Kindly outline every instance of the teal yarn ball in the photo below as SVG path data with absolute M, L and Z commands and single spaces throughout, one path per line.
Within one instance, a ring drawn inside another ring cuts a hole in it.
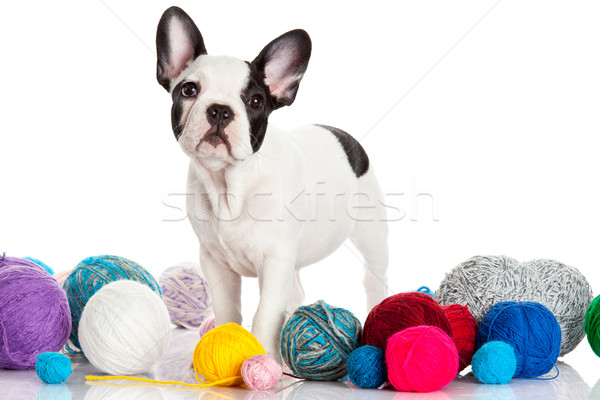
M 28 260 L 41 267 L 47 272 L 49 273 L 47 274 L 53 275 L 54 273 L 53 269 L 43 262 L 37 259 L 30 257 L 24 257 L 24 259 Z
M 517 362 L 512 346 L 506 343 L 498 341 L 492 341 L 484 344 L 474 355 L 472 361 L 472 368 L 474 376 L 481 382 L 487 384 L 506 384 L 511 380 L 516 371 Z
M 494 305 L 482 319 L 477 332 L 477 349 L 481 348 L 485 344 L 491 341 L 499 341 L 504 342 L 512 346 L 516 359 L 516 369 L 513 377 L 533 378 L 546 374 L 554 367 L 560 352 L 561 344 L 561 331 L 559 323 L 551 311 L 543 305 L 535 302 L 501 302 Z
M 348 310 L 331 306 L 320 300 L 312 305 L 299 307 L 284 326 L 281 337 L 281 351 L 283 359 L 294 374 L 302 378 L 311 380 L 328 381 L 340 379 L 347 374 L 347 362 L 351 354 L 359 345 L 361 330 L 360 321 Z
M 67 345 L 67 349 L 71 354 L 80 352 L 80 345 L 78 335 L 79 322 L 84 308 L 90 298 L 100 289 L 111 282 L 122 280 L 129 280 L 141 283 L 148 286 L 155 292 L 162 295 L 159 285 L 153 276 L 142 266 L 128 259 L 112 255 L 101 255 L 87 258 L 81 261 L 65 280 L 63 288 L 67 294 L 72 318 L 72 330 L 69 338 L 73 346 Z
M 361 388 L 377 388 L 383 384 L 387 378 L 387 372 L 385 362 L 385 354 L 382 349 L 369 345 L 365 345 L 354 350 L 350 355 L 347 364 L 348 373 L 350 381 L 355 385 Z
M 38 376 L 44 383 L 55 384 L 65 382 L 72 372 L 71 360 L 63 354 L 54 352 L 46 352 L 38 355 L 35 365 L 35 369 Z

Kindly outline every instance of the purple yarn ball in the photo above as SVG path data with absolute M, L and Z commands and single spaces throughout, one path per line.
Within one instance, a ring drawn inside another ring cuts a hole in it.
M 27 369 L 34 368 L 36 361 L 36 356 L 41 353 L 59 351 L 67 341 L 71 330 L 71 318 L 66 294 L 54 278 L 33 262 L 23 259 L 10 257 L 0 254 L 0 368 L 11 369 Z

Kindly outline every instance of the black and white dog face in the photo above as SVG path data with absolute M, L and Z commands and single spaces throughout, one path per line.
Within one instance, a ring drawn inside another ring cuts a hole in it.
M 213 171 L 245 160 L 259 150 L 265 137 L 269 115 L 273 110 L 293 103 L 301 80 L 309 61 L 311 50 L 311 40 L 304 30 L 293 30 L 279 37 L 267 45 L 252 62 L 246 62 L 232 57 L 208 55 L 200 32 L 188 15 L 178 7 L 171 7 L 164 12 L 157 29 L 157 80 L 172 96 L 172 127 L 176 138 L 187 155 Z

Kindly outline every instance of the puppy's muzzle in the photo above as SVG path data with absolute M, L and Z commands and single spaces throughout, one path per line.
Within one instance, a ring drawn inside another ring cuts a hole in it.
M 207 120 L 211 126 L 207 132 L 203 140 L 207 141 L 214 147 L 216 147 L 223 142 L 230 150 L 230 144 L 228 140 L 228 136 L 225 134 L 224 129 L 234 118 L 234 114 L 231 108 L 227 105 L 213 104 L 206 109 Z

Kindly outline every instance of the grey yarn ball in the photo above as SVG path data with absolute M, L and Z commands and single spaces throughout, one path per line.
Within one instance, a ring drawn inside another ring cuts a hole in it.
M 534 260 L 524 263 L 505 256 L 476 256 L 459 265 L 446 275 L 436 293 L 436 300 L 443 305 L 459 304 L 467 306 L 478 323 L 495 303 L 506 301 L 531 301 L 543 304 L 553 312 L 561 328 L 562 336 L 560 356 L 563 356 L 573 350 L 585 336 L 583 329 L 585 313 L 593 298 L 591 287 L 583 275 L 576 269 L 553 260 Z

